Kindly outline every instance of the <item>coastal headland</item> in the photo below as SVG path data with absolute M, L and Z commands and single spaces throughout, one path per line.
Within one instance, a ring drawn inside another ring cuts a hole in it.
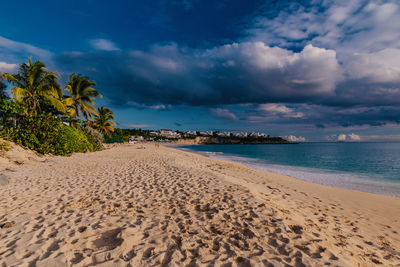
M 37 157 L 1 170 L 6 183 L 0 183 L 0 266 L 190 266 L 397 266 L 400 261 L 400 199 L 392 197 L 330 187 L 294 179 L 286 176 L 249 168 L 240 164 L 211 158 L 162 146 L 156 147 L 152 144 L 119 145 L 99 152 L 74 154 L 70 157 Z

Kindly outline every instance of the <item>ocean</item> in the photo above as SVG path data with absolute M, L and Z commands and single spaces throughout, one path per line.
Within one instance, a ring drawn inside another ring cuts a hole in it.
M 400 197 L 400 143 L 363 143 L 302 143 L 294 145 L 198 145 L 178 146 L 179 149 L 204 153 L 211 157 L 239 162 L 250 167 L 269 171 L 312 182 L 338 187 L 385 195 Z

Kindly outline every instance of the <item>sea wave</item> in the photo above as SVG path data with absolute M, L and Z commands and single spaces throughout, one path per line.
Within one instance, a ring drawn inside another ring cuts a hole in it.
M 182 150 L 196 152 L 207 156 L 213 158 L 238 162 L 252 168 L 273 172 L 299 179 L 320 184 L 336 187 L 360 191 L 397 197 L 400 197 L 400 183 L 379 180 L 356 174 L 329 170 L 310 168 L 298 167 L 283 165 L 271 164 L 258 159 L 223 154 L 222 152 L 196 151 L 186 148 L 182 148 L 176 147 Z

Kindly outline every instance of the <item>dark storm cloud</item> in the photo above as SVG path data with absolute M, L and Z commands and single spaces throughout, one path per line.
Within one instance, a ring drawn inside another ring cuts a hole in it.
M 330 126 L 339 125 L 343 127 L 347 127 L 367 125 L 374 126 L 382 126 L 387 124 L 396 123 L 400 123 L 400 107 L 396 106 L 386 106 L 364 107 L 353 107 L 349 108 L 333 107 L 329 107 L 321 106 L 319 109 L 320 116 L 319 119 L 314 120 L 314 123 L 318 121 L 323 125 Z M 309 123 L 313 122 L 312 116 L 310 116 Z
M 237 112 L 237 116 L 245 116 L 244 120 L 249 121 L 253 123 L 295 124 L 312 125 L 318 128 L 335 127 L 333 126 L 349 127 L 366 125 L 375 126 L 381 126 L 393 123 L 400 123 L 400 107 L 396 106 L 354 107 L 339 107 L 310 104 L 284 104 L 270 104 L 254 105 L 248 108 L 244 114 Z
M 175 105 L 202 106 L 209 107 L 210 114 L 225 121 L 240 121 L 239 117 L 255 123 L 272 119 L 281 123 L 301 122 L 316 125 L 320 127 L 333 124 L 347 126 L 367 124 L 372 125 L 381 125 L 391 122 L 398 122 L 398 111 L 396 107 L 400 101 L 400 50 L 390 49 L 374 53 L 362 53 L 353 55 L 348 62 L 339 64 L 334 50 L 324 49 L 308 45 L 299 53 L 276 47 L 270 47 L 260 42 L 245 42 L 215 47 L 211 49 L 191 49 L 173 44 L 155 46 L 145 51 L 99 51 L 88 53 L 64 53 L 53 58 L 57 65 L 65 67 L 65 71 L 75 70 L 96 80 L 102 92 L 113 105 L 123 107 L 148 108 L 162 110 L 169 109 Z M 248 116 L 236 114 L 239 109 L 234 107 L 226 108 L 227 105 L 250 104 L 259 105 L 259 109 L 247 110 L 248 113 L 259 113 Z
M 248 42 L 219 46 L 209 49 L 191 49 L 174 44 L 154 46 L 147 50 L 126 51 L 108 48 L 118 46 L 97 46 L 94 52 L 72 52 L 56 55 L 41 49 L 24 44 L 11 41 L 3 38 L 0 45 L 5 49 L 12 44 L 13 49 L 26 50 L 37 55 L 43 54 L 51 59 L 53 65 L 62 67 L 62 73 L 68 73 L 72 70 L 87 75 L 98 83 L 98 87 L 112 105 L 122 107 L 131 107 L 142 109 L 170 110 L 176 105 L 199 106 L 207 107 L 211 115 L 224 121 L 232 122 L 245 120 L 252 123 L 274 121 L 281 123 L 299 122 L 320 127 L 334 124 L 344 126 L 363 125 L 382 125 L 393 122 L 398 124 L 400 115 L 397 108 L 400 102 L 400 49 L 386 49 L 375 52 L 358 53 L 348 57 L 347 61 L 339 64 L 334 50 L 328 50 L 308 45 L 298 53 L 276 47 L 270 47 L 260 42 Z M 0 62 L 0 71 L 11 71 L 16 68 L 15 64 Z M 260 105 L 255 109 L 234 107 L 243 104 Z M 245 110 L 247 114 L 240 114 L 240 110 Z M 112 42 L 102 42 L 108 45 Z
M 300 53 L 296 53 L 275 47 L 273 48 L 259 42 L 252 43 L 248 42 L 221 46 L 206 50 L 193 50 L 186 48 L 181 48 L 174 44 L 154 47 L 147 51 L 132 51 L 128 52 L 112 51 L 101 51 L 90 53 L 67 53 L 57 56 L 55 59 L 59 66 L 63 66 L 66 70 L 73 69 L 91 77 L 97 81 L 102 88 L 104 94 L 116 105 L 128 106 L 133 104 L 156 105 L 160 104 L 213 105 L 278 102 L 300 102 L 316 100 L 334 95 L 335 86 L 342 78 L 342 71 L 336 59 L 335 51 L 317 48 L 310 45 L 305 47 Z

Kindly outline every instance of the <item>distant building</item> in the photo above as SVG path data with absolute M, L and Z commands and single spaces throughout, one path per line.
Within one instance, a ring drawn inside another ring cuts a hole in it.
M 264 133 L 251 133 L 250 136 L 255 137 L 261 137 L 266 138 L 270 136 Z
M 250 137 L 255 138 L 269 138 L 269 135 L 264 133 L 258 132 L 239 132 L 233 133 L 229 132 L 209 131 L 185 131 L 185 132 L 181 134 L 177 132 L 175 132 L 170 129 L 161 129 L 157 131 L 150 131 L 149 134 L 152 137 L 162 137 L 166 139 L 178 139 L 182 137 L 182 136 L 186 138 L 194 138 L 197 136 L 210 137 L 215 136 L 224 138 L 228 138 L 232 137 L 237 138 L 246 138 Z
M 149 135 L 154 137 L 159 136 L 159 133 L 155 131 L 151 131 L 149 134 Z
M 230 137 L 230 134 L 232 133 L 228 132 L 220 132 L 216 134 L 220 137 Z
M 172 131 L 173 130 L 167 129 L 160 129 L 159 132 L 159 136 L 167 138 L 176 139 L 180 138 L 181 136 L 180 134 Z
M 184 137 L 196 137 L 197 135 L 196 131 L 187 131 L 184 133 Z
M 245 138 L 249 136 L 249 133 L 245 132 L 241 132 L 239 133 L 235 133 L 231 134 L 235 137 L 240 138 Z
M 168 129 L 160 129 L 159 131 L 160 135 L 164 136 L 165 135 L 169 135 L 173 133 L 172 130 Z
M 213 135 L 213 131 L 201 131 L 200 134 L 202 136 L 212 136 Z

